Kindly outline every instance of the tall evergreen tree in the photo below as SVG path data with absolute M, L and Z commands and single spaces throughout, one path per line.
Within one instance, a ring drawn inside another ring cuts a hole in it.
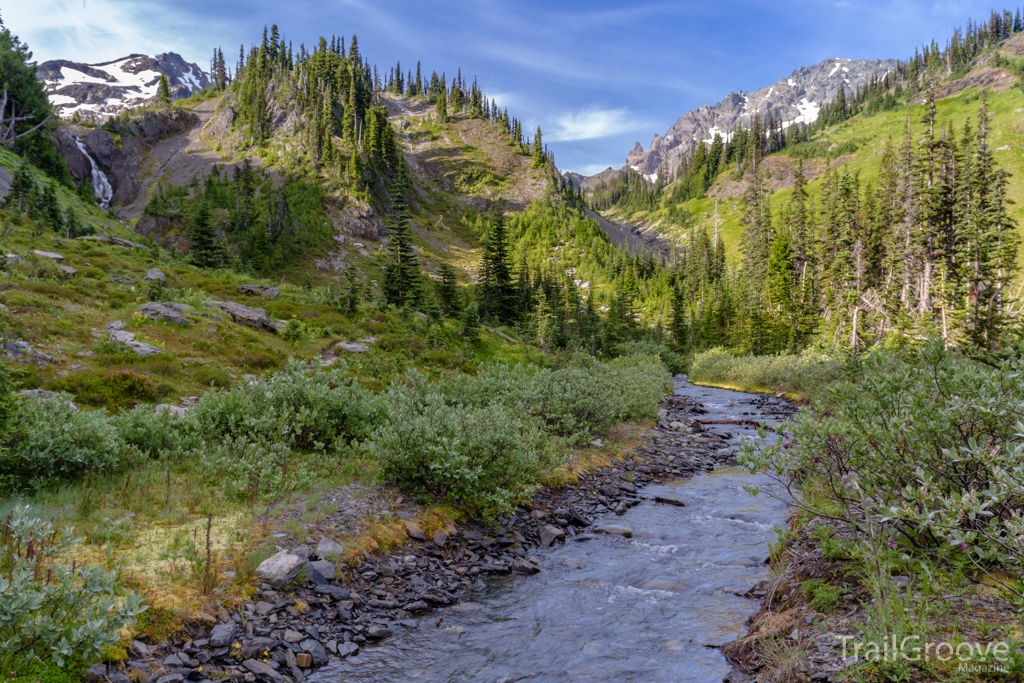
M 165 74 L 161 74 L 158 85 L 157 94 L 157 102 L 158 106 L 170 106 L 171 102 L 171 96 L 168 79 Z
M 412 243 L 411 220 L 407 197 L 408 190 L 404 164 L 400 160 L 392 192 L 392 199 L 389 220 L 389 246 L 390 258 L 384 270 L 384 296 L 387 303 L 400 308 L 409 305 L 415 306 L 419 301 L 421 279 L 417 256 Z
M 509 247 L 509 239 L 504 209 L 504 205 L 498 204 L 490 221 L 490 226 L 484 241 L 481 269 L 482 275 L 478 291 L 480 315 L 505 325 L 514 322 L 517 316 L 516 305 L 516 294 L 512 280 L 512 268 Z

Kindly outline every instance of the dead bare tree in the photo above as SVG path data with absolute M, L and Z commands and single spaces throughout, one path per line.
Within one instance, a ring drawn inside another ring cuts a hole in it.
M 0 102 L 0 143 L 6 147 L 13 148 L 15 141 L 32 133 L 39 129 L 47 123 L 53 114 L 48 115 L 44 120 L 30 129 L 21 133 L 16 132 L 19 123 L 36 119 L 35 115 L 17 116 L 16 101 L 8 97 L 7 89 L 5 87 Z M 8 117 L 8 101 L 10 101 L 10 114 Z

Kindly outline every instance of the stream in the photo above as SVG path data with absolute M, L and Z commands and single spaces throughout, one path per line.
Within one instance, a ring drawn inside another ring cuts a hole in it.
M 764 495 L 754 497 L 743 489 L 748 484 L 771 490 L 773 481 L 728 464 L 708 474 L 645 487 L 641 493 L 647 500 L 620 516 L 609 514 L 594 522 L 626 525 L 635 532 L 632 538 L 584 533 L 569 539 L 565 544 L 534 551 L 543 571 L 533 576 L 494 577 L 480 583 L 461 604 L 437 610 L 414 626 L 395 625 L 395 637 L 312 674 L 310 683 L 429 681 L 564 681 L 721 682 L 732 670 L 717 647 L 745 634 L 746 619 L 758 610 L 758 602 L 741 595 L 767 575 L 768 544 L 777 538 L 772 527 L 785 525 L 785 505 Z M 694 386 L 680 375 L 674 393 L 699 402 L 708 413 L 700 416 L 704 420 L 752 420 L 779 423 L 771 408 L 782 401 L 751 394 Z M 733 447 L 745 439 L 759 439 L 755 429 L 733 425 L 716 425 L 706 428 L 728 436 Z M 654 503 L 656 495 L 681 500 L 685 507 Z

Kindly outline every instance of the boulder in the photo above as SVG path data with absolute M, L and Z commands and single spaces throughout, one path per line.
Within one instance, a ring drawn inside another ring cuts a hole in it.
M 327 580 L 332 580 L 336 579 L 336 569 L 333 562 L 325 560 L 318 560 L 308 563 L 311 567 Z
M 551 525 L 543 525 L 539 531 L 539 537 L 542 546 L 549 547 L 556 541 L 565 541 L 565 532 L 561 528 Z
M 423 541 L 429 540 L 428 538 L 417 523 L 408 519 L 404 524 L 407 534 L 411 539 Z
M 324 536 L 317 546 L 315 552 L 316 556 L 322 559 L 327 559 L 331 557 L 340 556 L 343 552 L 342 546 L 328 537 Z
M 206 306 L 217 309 L 227 314 L 237 323 L 243 324 L 258 329 L 274 330 L 265 310 L 261 308 L 250 307 L 232 302 L 213 300 L 204 302 Z
M 167 284 L 167 276 L 158 268 L 153 268 L 149 269 L 143 279 L 146 282 L 157 282 L 161 284 Z
M 165 303 L 150 302 L 143 304 L 139 307 L 139 311 L 154 321 L 163 322 L 184 326 L 189 326 L 192 324 L 190 320 L 184 316 L 180 310 L 175 306 Z
M 173 417 L 184 417 L 187 413 L 187 409 L 183 407 L 166 404 L 159 404 L 154 408 L 154 412 L 159 415 L 166 412 Z
M 370 350 L 369 346 L 365 344 L 354 342 L 341 342 L 335 345 L 335 351 L 343 351 L 351 353 L 364 353 Z
M 304 564 L 304 559 L 287 551 L 281 551 L 261 563 L 256 570 L 256 576 L 277 588 L 282 587 L 292 581 L 300 572 Z
M 53 252 L 38 250 L 33 250 L 32 253 L 37 257 L 55 261 L 60 262 L 64 260 L 64 257 L 61 255 Z
M 632 538 L 633 532 L 631 528 L 621 525 L 601 525 L 593 529 L 594 533 L 612 535 L 618 535 L 627 538 Z
M 136 354 L 142 357 L 156 355 L 164 353 L 163 349 L 146 343 L 132 341 L 125 344 Z
M 250 296 L 261 296 L 270 299 L 277 299 L 280 294 L 280 290 L 274 287 L 254 284 L 248 284 L 237 286 L 237 292 Z
M 25 263 L 24 259 L 17 255 L 13 254 L 7 254 L 6 257 L 5 265 L 8 266 L 23 264 Z
M 209 646 L 213 648 L 229 647 L 234 641 L 237 634 L 237 628 L 235 622 L 228 622 L 219 624 L 212 629 L 209 640 Z

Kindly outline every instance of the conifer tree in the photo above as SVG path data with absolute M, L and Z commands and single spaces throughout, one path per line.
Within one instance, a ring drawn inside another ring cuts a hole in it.
M 445 262 L 440 265 L 439 270 L 440 279 L 437 285 L 437 299 L 445 316 L 451 317 L 456 315 L 460 309 L 455 270 L 449 263 Z
M 157 102 L 158 106 L 164 106 L 162 107 L 170 106 L 171 102 L 171 96 L 168 79 L 165 74 L 161 74 L 158 85 L 157 96 Z
M 403 164 L 400 160 L 392 194 L 391 212 L 389 218 L 389 246 L 390 258 L 384 270 L 384 297 L 386 302 L 397 307 L 414 306 L 419 302 L 421 280 L 418 261 L 412 242 L 411 221 L 407 198 L 407 180 Z
M 516 295 L 511 277 L 512 269 L 509 248 L 509 241 L 503 204 L 498 203 L 490 222 L 490 227 L 484 240 L 481 269 L 482 275 L 478 291 L 480 313 L 482 317 L 507 325 L 517 318 L 515 305 Z
M 543 146 L 541 129 L 539 125 L 534 138 L 532 157 L 532 167 L 536 168 L 540 168 L 544 166 L 546 162 Z
M 223 253 L 216 241 L 216 231 L 212 223 L 211 213 L 205 198 L 201 198 L 196 205 L 190 218 L 188 232 L 190 247 L 190 259 L 197 266 L 206 268 L 217 267 L 223 264 Z

